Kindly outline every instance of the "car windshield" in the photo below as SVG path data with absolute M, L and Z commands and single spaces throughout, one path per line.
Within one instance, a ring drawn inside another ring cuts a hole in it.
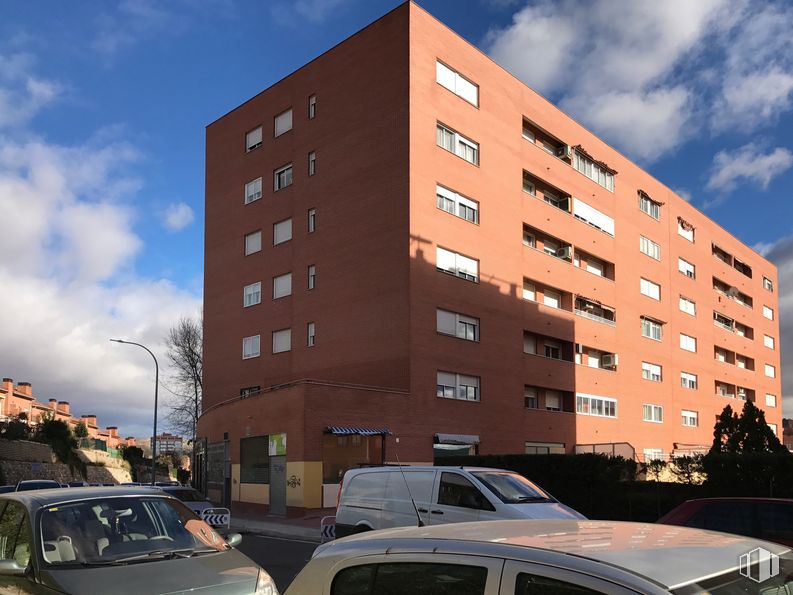
M 537 486 L 522 476 L 515 473 L 494 471 L 476 471 L 471 473 L 504 503 L 512 503 L 547 502 L 555 500 Z
M 733 568 L 717 576 L 708 578 L 673 590 L 674 595 L 745 595 L 749 594 L 764 595 L 787 595 L 793 592 L 793 556 L 790 551 L 777 558 L 763 548 L 757 548 L 741 557 L 738 568 Z
M 133 497 L 118 497 L 98 498 L 47 507 L 40 513 L 39 534 L 44 561 L 48 564 L 62 566 L 100 566 L 143 562 L 165 558 L 182 557 L 222 551 L 230 548 L 221 536 L 180 502 L 169 498 L 142 495 Z

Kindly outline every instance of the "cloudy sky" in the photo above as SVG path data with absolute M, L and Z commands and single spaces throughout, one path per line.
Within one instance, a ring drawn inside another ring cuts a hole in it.
M 119 425 L 124 434 L 145 435 L 150 432 L 154 377 L 150 357 L 140 349 L 107 342 L 111 336 L 146 343 L 166 363 L 161 340 L 177 318 L 200 313 L 202 291 L 204 126 L 399 4 L 398 0 L 254 0 L 48 2 L 4 2 L 0 11 L 0 375 L 31 382 L 38 397 L 70 400 L 76 413 L 97 413 L 103 425 Z M 735 0 L 636 2 L 629 0 L 422 0 L 421 5 L 740 238 L 779 264 L 783 355 L 787 416 L 793 412 L 793 296 L 785 297 L 793 283 L 793 112 L 793 5 Z

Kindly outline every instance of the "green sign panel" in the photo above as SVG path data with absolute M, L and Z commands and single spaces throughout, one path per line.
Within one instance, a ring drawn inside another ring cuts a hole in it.
M 282 433 L 278 434 L 269 434 L 269 456 L 281 456 L 286 455 L 286 433 Z

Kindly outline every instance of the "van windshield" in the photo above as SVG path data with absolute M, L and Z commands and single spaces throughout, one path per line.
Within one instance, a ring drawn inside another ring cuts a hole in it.
M 504 503 L 556 502 L 553 498 L 523 476 L 509 472 L 487 471 L 476 471 L 471 473 Z

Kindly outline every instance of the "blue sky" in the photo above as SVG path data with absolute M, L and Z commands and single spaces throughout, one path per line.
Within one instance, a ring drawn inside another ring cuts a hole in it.
M 124 434 L 148 434 L 153 376 L 147 354 L 106 342 L 111 335 L 141 341 L 159 350 L 166 330 L 179 316 L 199 313 L 202 287 L 204 126 L 399 4 L 397 0 L 192 1 L 50 2 L 0 4 L 0 283 L 16 287 L 4 295 L 0 318 L 4 339 L 0 348 L 0 374 L 31 382 L 37 395 L 70 400 L 78 413 L 97 413 L 105 425 L 121 425 Z M 788 4 L 719 0 L 637 3 L 628 1 L 425 0 L 418 3 L 683 196 L 738 237 L 773 258 L 780 266 L 782 297 L 793 280 L 793 154 L 789 138 L 793 138 L 793 8 Z M 783 354 L 792 350 L 793 301 L 781 300 Z

